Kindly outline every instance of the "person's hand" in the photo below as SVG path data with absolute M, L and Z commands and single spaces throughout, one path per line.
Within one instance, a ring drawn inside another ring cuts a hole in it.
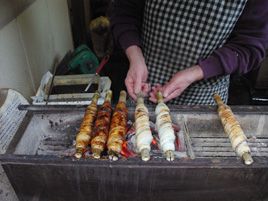
M 196 66 L 191 67 L 184 70 L 180 71 L 173 76 L 171 80 L 162 87 L 162 92 L 164 97 L 164 101 L 167 102 L 174 98 L 175 98 L 181 95 L 182 93 L 188 86 L 197 81 L 203 79 L 204 75 L 202 70 L 200 66 L 196 65 Z
M 197 66 L 194 66 L 178 72 L 172 77 L 170 81 L 163 86 L 156 85 L 158 86 L 151 88 L 153 89 L 151 93 L 150 94 L 150 100 L 156 103 L 157 102 L 156 97 L 156 93 L 157 91 L 161 91 L 164 97 L 164 102 L 167 102 L 181 95 L 182 93 L 188 86 L 197 81 L 203 79 L 204 75 L 202 70 L 200 66 L 196 65 Z
M 147 94 L 149 90 L 149 85 L 150 84 L 146 83 L 148 76 L 148 71 L 140 48 L 136 46 L 130 46 L 126 51 L 130 64 L 129 70 L 127 74 L 127 76 L 125 80 L 125 84 L 127 88 L 129 94 L 135 101 L 137 98 L 137 94 L 140 93 Z
M 162 85 L 158 84 L 157 84 L 153 86 L 152 85 L 151 91 L 149 95 L 150 96 L 149 99 L 151 102 L 157 103 L 157 92 L 160 92 L 158 91 L 162 92 Z
M 131 63 L 130 66 L 127 76 L 125 80 L 125 84 L 127 88 L 129 94 L 135 101 L 137 98 L 137 94 L 140 93 L 147 94 L 149 90 L 149 86 L 146 82 L 148 74 L 148 71 L 146 65 L 141 63 Z

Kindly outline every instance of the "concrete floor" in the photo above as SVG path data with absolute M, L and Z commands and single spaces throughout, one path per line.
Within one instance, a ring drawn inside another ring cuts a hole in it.
M 0 201 L 18 201 L 18 199 L 8 179 L 1 165 L 0 166 Z

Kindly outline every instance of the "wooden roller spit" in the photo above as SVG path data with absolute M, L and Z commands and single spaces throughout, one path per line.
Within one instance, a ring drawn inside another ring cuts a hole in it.
M 99 159 L 101 156 L 101 154 L 104 150 L 106 146 L 107 141 L 109 132 L 110 123 L 112 112 L 111 100 L 112 98 L 112 91 L 110 90 L 106 93 L 105 101 L 98 111 L 97 117 L 95 123 L 95 130 L 94 128 L 95 136 L 91 142 L 91 148 L 93 153 L 93 157 Z
M 221 98 L 218 94 L 214 94 L 214 98 L 218 106 L 218 113 L 225 131 L 231 142 L 233 150 L 234 150 L 239 157 L 241 157 L 246 165 L 249 165 L 253 163 L 253 158 L 252 160 L 250 149 L 247 143 L 247 138 L 244 133 L 239 123 L 236 119 L 230 107 L 223 103 L 222 99 Z
M 119 101 L 115 108 L 112 118 L 111 123 L 109 134 L 108 142 L 107 143 L 109 158 L 113 160 L 117 160 L 120 153 L 121 152 L 123 143 L 127 128 L 127 124 L 128 110 L 126 106 L 126 97 L 127 95 L 125 91 L 121 91 L 120 94 Z
M 93 96 L 91 104 L 87 107 L 79 132 L 76 137 L 76 152 L 75 157 L 79 159 L 80 158 L 81 158 L 83 153 L 87 147 L 92 137 L 93 129 L 94 122 L 97 114 L 97 102 L 100 95 L 97 91 Z

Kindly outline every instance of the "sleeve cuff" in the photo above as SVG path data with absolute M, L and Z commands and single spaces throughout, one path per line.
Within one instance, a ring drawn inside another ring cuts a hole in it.
M 122 49 L 126 50 L 129 47 L 133 45 L 137 45 L 137 46 L 141 47 L 140 39 L 138 34 L 134 32 L 126 32 L 122 34 L 119 39 L 119 43 Z
M 202 60 L 201 59 L 198 63 L 202 70 L 204 74 L 204 79 L 207 79 L 216 76 L 224 74 L 224 70 L 220 67 L 223 65 L 221 63 L 216 57 L 211 56 L 206 59 Z

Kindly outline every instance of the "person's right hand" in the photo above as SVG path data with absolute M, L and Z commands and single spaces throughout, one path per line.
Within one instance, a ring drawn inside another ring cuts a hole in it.
M 150 89 L 149 88 L 149 84 L 146 82 L 148 77 L 148 71 L 141 50 L 138 46 L 130 46 L 126 51 L 130 64 L 129 70 L 127 76 L 125 80 L 125 84 L 127 88 L 129 94 L 135 101 L 137 98 L 137 94 L 141 93 L 146 94 L 147 94 Z

